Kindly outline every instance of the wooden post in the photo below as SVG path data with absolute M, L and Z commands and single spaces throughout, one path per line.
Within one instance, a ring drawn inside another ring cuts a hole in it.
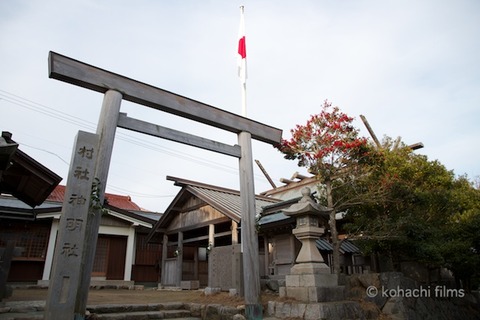
M 161 277 L 160 282 L 163 288 L 166 278 L 165 269 L 166 265 L 166 261 L 168 252 L 168 235 L 164 233 L 163 238 L 162 251 L 161 270 Z
M 232 232 L 231 237 L 232 245 L 234 245 L 238 244 L 238 223 L 236 221 L 232 220 L 231 225 L 231 230 Z
M 200 280 L 199 277 L 199 247 L 195 247 L 194 256 L 194 274 L 193 276 L 194 280 Z
M 258 239 L 257 233 L 255 227 L 255 217 L 256 213 L 255 202 L 255 196 L 253 172 L 253 163 L 251 139 L 251 134 L 247 132 L 241 132 L 238 136 L 238 142 L 241 147 L 241 157 L 239 161 L 240 188 L 241 208 L 242 215 L 241 218 L 241 240 L 243 251 L 243 265 L 244 287 L 246 317 L 248 320 L 259 319 L 263 319 L 263 313 L 262 306 L 260 302 L 260 287 L 259 264 Z
M 129 281 L 131 280 L 132 270 L 132 265 L 134 264 L 135 248 L 135 230 L 134 228 L 130 228 L 128 232 L 127 241 L 127 245 L 126 249 L 124 275 L 124 281 Z
M 209 247 L 213 248 L 215 245 L 215 240 L 214 236 L 215 232 L 215 225 L 213 224 L 209 224 L 209 233 L 208 235 Z
M 76 297 L 81 295 L 82 259 L 85 252 L 85 241 L 88 236 L 88 227 L 87 223 L 90 210 L 92 185 L 94 180 L 95 158 L 99 150 L 98 144 L 99 136 L 91 133 L 79 131 L 73 149 L 73 153 L 65 193 L 57 240 L 55 247 L 53 263 L 44 315 L 45 319 L 52 320 L 56 319 L 61 320 L 78 318 L 83 319 L 85 312 L 77 313 L 75 309 Z
M 267 235 L 264 235 L 264 268 L 265 276 L 269 276 L 270 275 L 269 270 L 269 252 L 268 239 Z
M 43 272 L 42 281 L 49 281 L 51 273 L 51 270 L 53 263 L 54 250 L 57 237 L 58 230 L 59 220 L 53 219 L 50 231 L 48 243 L 48 246 L 45 259 L 45 264 Z
M 4 249 L 2 254 L 0 251 L 0 304 L 4 298 L 8 298 L 11 293 L 11 289 L 7 285 L 7 281 L 9 273 L 15 245 L 15 240 L 8 240 Z
M 119 114 L 122 96 L 119 92 L 113 90 L 109 90 L 105 93 L 96 133 L 100 136 L 99 151 L 96 158 L 95 173 L 95 177 L 99 179 L 98 192 L 99 201 L 103 206 L 105 191 L 115 135 Z M 88 232 L 84 249 L 83 269 L 81 278 L 80 289 L 76 298 L 75 312 L 82 320 L 86 309 L 88 294 L 95 255 L 102 210 L 97 209 L 93 209 L 89 215 L 87 222 L 87 228 Z
M 176 285 L 177 287 L 181 287 L 182 276 L 183 270 L 183 232 L 179 230 L 178 235 L 178 243 L 177 248 L 178 252 L 176 264 L 176 271 L 177 275 L 176 280 Z

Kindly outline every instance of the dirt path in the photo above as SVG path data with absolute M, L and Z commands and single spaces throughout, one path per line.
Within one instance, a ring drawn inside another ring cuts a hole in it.
M 204 304 L 212 304 L 216 303 L 224 305 L 234 306 L 243 305 L 244 301 L 241 297 L 230 297 L 229 294 L 224 292 L 207 296 L 200 290 L 156 290 L 152 289 L 138 290 L 93 289 L 89 291 L 88 302 L 89 305 L 105 304 L 142 304 L 151 303 L 174 302 L 183 302 L 188 303 L 192 302 Z M 14 289 L 12 296 L 4 301 L 35 301 L 46 300 L 47 294 L 47 289 Z M 262 304 L 266 305 L 268 301 L 279 300 L 278 295 L 270 294 L 262 294 Z

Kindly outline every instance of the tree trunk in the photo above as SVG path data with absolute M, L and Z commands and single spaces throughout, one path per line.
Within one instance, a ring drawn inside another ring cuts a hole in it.
M 338 275 L 340 272 L 340 242 L 338 239 L 338 233 L 336 227 L 336 221 L 335 217 L 336 215 L 336 211 L 334 207 L 332 195 L 332 189 L 331 180 L 325 181 L 327 197 L 327 206 L 333 210 L 330 213 L 329 221 L 329 225 L 331 234 L 331 238 L 333 250 L 333 269 L 334 273 Z

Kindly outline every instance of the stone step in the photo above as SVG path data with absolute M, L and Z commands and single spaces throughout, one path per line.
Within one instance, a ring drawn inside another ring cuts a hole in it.
M 43 312 L 35 311 L 37 312 L 21 313 L 12 312 L 6 313 L 0 313 L 0 320 L 43 320 L 43 316 L 44 314 Z
M 127 319 L 137 320 L 150 319 L 172 319 L 187 318 L 192 316 L 191 311 L 186 309 L 184 304 L 179 302 L 173 302 L 171 303 L 136 304 L 128 304 L 118 305 L 114 304 L 106 305 L 88 306 L 87 309 L 90 313 L 90 319 L 120 320 Z M 191 318 L 195 320 L 199 318 Z
M 88 319 L 100 319 L 111 320 L 130 319 L 134 320 L 153 319 L 165 319 L 188 320 L 202 320 L 201 318 L 195 317 L 191 317 L 189 311 L 183 310 L 185 312 L 171 311 L 147 311 L 141 312 L 119 313 L 99 314 L 93 315 Z M 27 313 L 6 313 L 0 314 L 0 320 L 43 320 L 43 312 L 31 312 Z
M 88 319 L 105 319 L 109 320 L 124 319 L 167 319 L 190 320 L 202 320 L 202 314 L 205 320 L 214 319 L 230 319 L 236 314 L 241 313 L 241 310 L 234 307 L 223 306 L 219 304 L 206 305 L 195 303 L 183 303 L 177 302 L 173 303 L 134 304 L 127 304 L 87 305 Z M 4 307 L 0 308 L 0 320 L 38 320 L 43 319 L 45 301 L 36 302 L 31 301 L 29 302 L 15 302 L 7 303 Z
M 200 318 L 196 318 L 190 317 L 191 315 L 190 311 L 186 310 L 164 310 L 160 311 L 137 311 L 129 312 L 113 313 L 93 314 L 88 318 L 94 320 L 136 320 L 159 319 L 182 319 L 197 320 L 201 320 Z
M 88 305 L 87 309 L 90 313 L 95 314 L 118 313 L 127 312 L 150 311 L 175 310 L 182 310 L 186 309 L 184 304 L 180 302 L 171 302 L 169 303 L 162 303 L 140 304 L 114 304 L 92 305 Z

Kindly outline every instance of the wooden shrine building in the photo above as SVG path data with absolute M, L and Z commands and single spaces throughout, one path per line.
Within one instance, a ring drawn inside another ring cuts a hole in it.
M 173 286 L 180 287 L 182 281 L 198 281 L 200 286 L 208 286 L 208 255 L 213 248 L 236 245 L 241 241 L 239 226 L 241 219 L 240 195 L 239 191 L 219 187 L 193 181 L 172 177 L 166 177 L 182 188 L 153 229 L 150 235 L 151 242 L 159 242 L 163 243 L 161 285 L 166 286 Z M 257 216 L 263 207 L 280 201 L 264 196 L 256 195 Z

